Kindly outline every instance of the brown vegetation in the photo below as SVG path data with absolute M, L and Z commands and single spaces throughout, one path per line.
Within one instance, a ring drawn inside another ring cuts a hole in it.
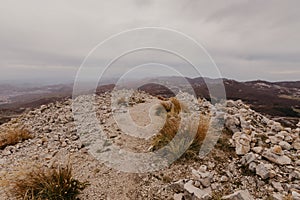
M 168 100 L 170 101 L 161 101 L 161 104 L 169 114 L 174 116 L 178 115 L 181 111 L 181 105 L 178 99 L 177 99 L 173 97 L 172 97 Z
M 10 145 L 14 145 L 18 143 L 28 139 L 32 139 L 33 137 L 28 130 L 22 129 L 11 129 L 5 132 L 0 133 L 0 149 L 4 149 L 6 146 Z
M 199 151 L 202 143 L 205 138 L 207 132 L 209 127 L 210 119 L 208 116 L 201 115 L 193 121 L 189 121 L 181 125 L 181 120 L 180 113 L 185 106 L 180 103 L 178 99 L 173 97 L 168 101 L 162 101 L 161 104 L 165 109 L 167 113 L 165 123 L 159 134 L 152 139 L 153 150 L 157 150 L 168 144 L 169 144 L 171 153 L 177 154 L 178 152 L 182 152 L 183 150 L 182 148 L 189 146 L 185 154 L 191 154 L 196 155 Z M 176 137 L 176 141 L 171 142 L 177 133 L 179 137 Z
M 26 200 L 74 200 L 87 185 L 87 182 L 81 182 L 73 178 L 71 166 L 69 165 L 64 167 L 60 166 L 56 169 L 48 168 L 36 167 L 32 170 L 26 173 L 22 176 L 17 177 L 16 180 L 12 181 L 11 186 L 12 186 L 11 193 L 15 197 Z

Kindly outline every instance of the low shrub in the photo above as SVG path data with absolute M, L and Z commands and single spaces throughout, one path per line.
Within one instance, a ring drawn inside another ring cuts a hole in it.
M 179 114 L 181 111 L 181 105 L 178 99 L 174 97 L 172 97 L 168 100 L 170 101 L 161 101 L 161 104 L 165 109 L 170 114 L 174 116 Z
M 87 182 L 81 182 L 74 178 L 73 178 L 71 166 L 67 165 L 68 166 L 60 166 L 56 169 L 49 168 L 37 167 L 32 170 L 28 172 L 24 173 L 24 175 L 19 177 L 14 181 L 12 181 L 12 187 L 11 194 L 16 197 L 25 200 L 74 200 L 87 185 Z
M 179 101 L 175 98 L 170 98 L 170 101 L 162 101 L 161 104 L 167 113 L 165 123 L 163 127 L 157 135 L 153 138 L 152 142 L 152 146 L 153 146 L 152 150 L 157 150 L 163 147 L 169 143 L 168 149 L 168 153 L 174 154 L 175 157 L 179 152 L 183 152 L 185 147 L 190 147 L 185 151 L 185 155 L 191 156 L 192 155 L 197 155 L 201 147 L 201 145 L 206 136 L 209 127 L 210 119 L 208 116 L 202 115 L 197 118 L 193 118 L 196 120 L 189 121 L 185 120 L 185 121 L 181 128 L 180 127 L 181 119 L 180 114 L 184 105 L 181 105 Z M 179 137 L 176 137 L 176 141 L 171 142 L 177 133 Z M 162 113 L 162 111 L 158 111 L 157 113 Z M 194 133 L 196 135 L 193 137 Z
M 24 129 L 10 129 L 10 130 L 0 133 L 0 149 L 4 149 L 5 147 L 10 145 L 14 145 L 18 143 L 28 139 L 32 139 L 33 137 L 28 130 Z

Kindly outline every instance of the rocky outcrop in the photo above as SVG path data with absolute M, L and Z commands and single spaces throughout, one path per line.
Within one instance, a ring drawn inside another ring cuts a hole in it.
M 300 171 L 300 154 L 299 147 L 300 121 L 297 128 L 293 129 L 288 127 L 284 127 L 279 123 L 272 120 L 252 110 L 240 101 L 230 101 L 225 102 L 224 127 L 231 133 L 230 144 L 235 151 L 227 154 L 224 154 L 232 158 L 225 159 L 226 164 L 216 167 L 212 167 L 209 172 L 204 172 L 200 169 L 198 170 L 192 169 L 194 185 L 201 189 L 208 187 L 212 188 L 213 192 L 222 193 L 228 182 L 233 183 L 227 185 L 234 193 L 223 197 L 222 199 L 247 199 L 262 198 L 268 196 L 275 199 L 283 199 L 293 193 L 295 197 L 299 191 L 300 180 L 297 175 Z M 203 182 L 205 173 L 210 174 L 210 181 Z M 210 157 L 207 162 L 215 162 Z M 239 186 L 234 185 L 236 182 Z M 200 184 L 196 184 L 198 180 Z M 208 107 L 214 107 L 211 105 Z

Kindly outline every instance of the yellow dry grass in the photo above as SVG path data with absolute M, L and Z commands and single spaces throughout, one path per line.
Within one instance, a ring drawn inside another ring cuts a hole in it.
M 75 200 L 82 190 L 87 186 L 87 182 L 81 182 L 74 178 L 73 179 L 72 170 L 70 163 L 64 166 L 60 165 L 56 169 L 39 166 L 32 166 L 29 170 L 25 169 L 17 175 L 14 176 L 14 179 L 9 180 L 9 184 L 11 189 L 9 191 L 11 196 L 19 199 L 28 200 L 45 200 L 43 199 L 52 200 Z
M 33 137 L 28 130 L 24 129 L 9 129 L 9 130 L 1 132 L 0 135 L 0 149 L 4 149 L 6 146 L 10 145 L 14 145 L 18 143 L 28 139 L 32 139 Z
M 189 147 L 186 153 L 190 154 L 197 154 L 199 151 L 202 143 L 206 136 L 207 132 L 209 128 L 210 120 L 209 116 L 202 115 L 198 118 L 194 119 L 197 121 L 192 121 L 185 125 L 184 124 L 185 128 L 179 133 L 180 123 L 181 123 L 180 112 L 184 112 L 180 109 L 184 108 L 184 104 L 183 106 L 178 99 L 171 97 L 169 101 L 162 101 L 161 104 L 165 109 L 167 113 L 165 123 L 163 127 L 160 131 L 159 134 L 154 137 L 152 141 L 153 150 L 159 149 L 166 145 L 174 138 L 176 134 L 179 134 L 179 139 L 181 141 L 175 141 L 184 145 L 188 144 Z M 170 150 L 175 152 L 180 151 L 180 147 L 175 143 L 170 146 L 173 148 Z M 196 135 L 193 137 L 194 133 Z

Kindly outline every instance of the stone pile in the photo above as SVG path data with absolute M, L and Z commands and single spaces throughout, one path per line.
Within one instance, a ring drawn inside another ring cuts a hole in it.
M 230 133 L 229 144 L 235 151 L 228 155 L 229 159 L 224 164 L 217 167 L 212 167 L 209 171 L 204 164 L 197 170 L 191 168 L 191 173 L 194 177 L 192 179 L 182 180 L 173 184 L 181 184 L 182 192 L 174 194 L 174 199 L 210 199 L 217 196 L 223 199 L 239 199 L 243 200 L 250 199 L 263 199 L 267 198 L 280 199 L 291 197 L 295 199 L 299 198 L 300 190 L 300 151 L 299 147 L 300 121 L 295 129 L 284 127 L 279 123 L 272 120 L 252 110 L 240 100 L 236 101 L 229 100 L 223 105 L 205 105 L 205 108 L 217 107 L 225 112 L 224 119 L 224 128 Z M 207 159 L 202 160 L 202 164 L 206 162 L 221 164 L 212 159 L 209 154 Z M 223 195 L 224 190 L 228 190 L 225 185 L 229 186 L 229 191 L 235 191 L 233 194 Z

